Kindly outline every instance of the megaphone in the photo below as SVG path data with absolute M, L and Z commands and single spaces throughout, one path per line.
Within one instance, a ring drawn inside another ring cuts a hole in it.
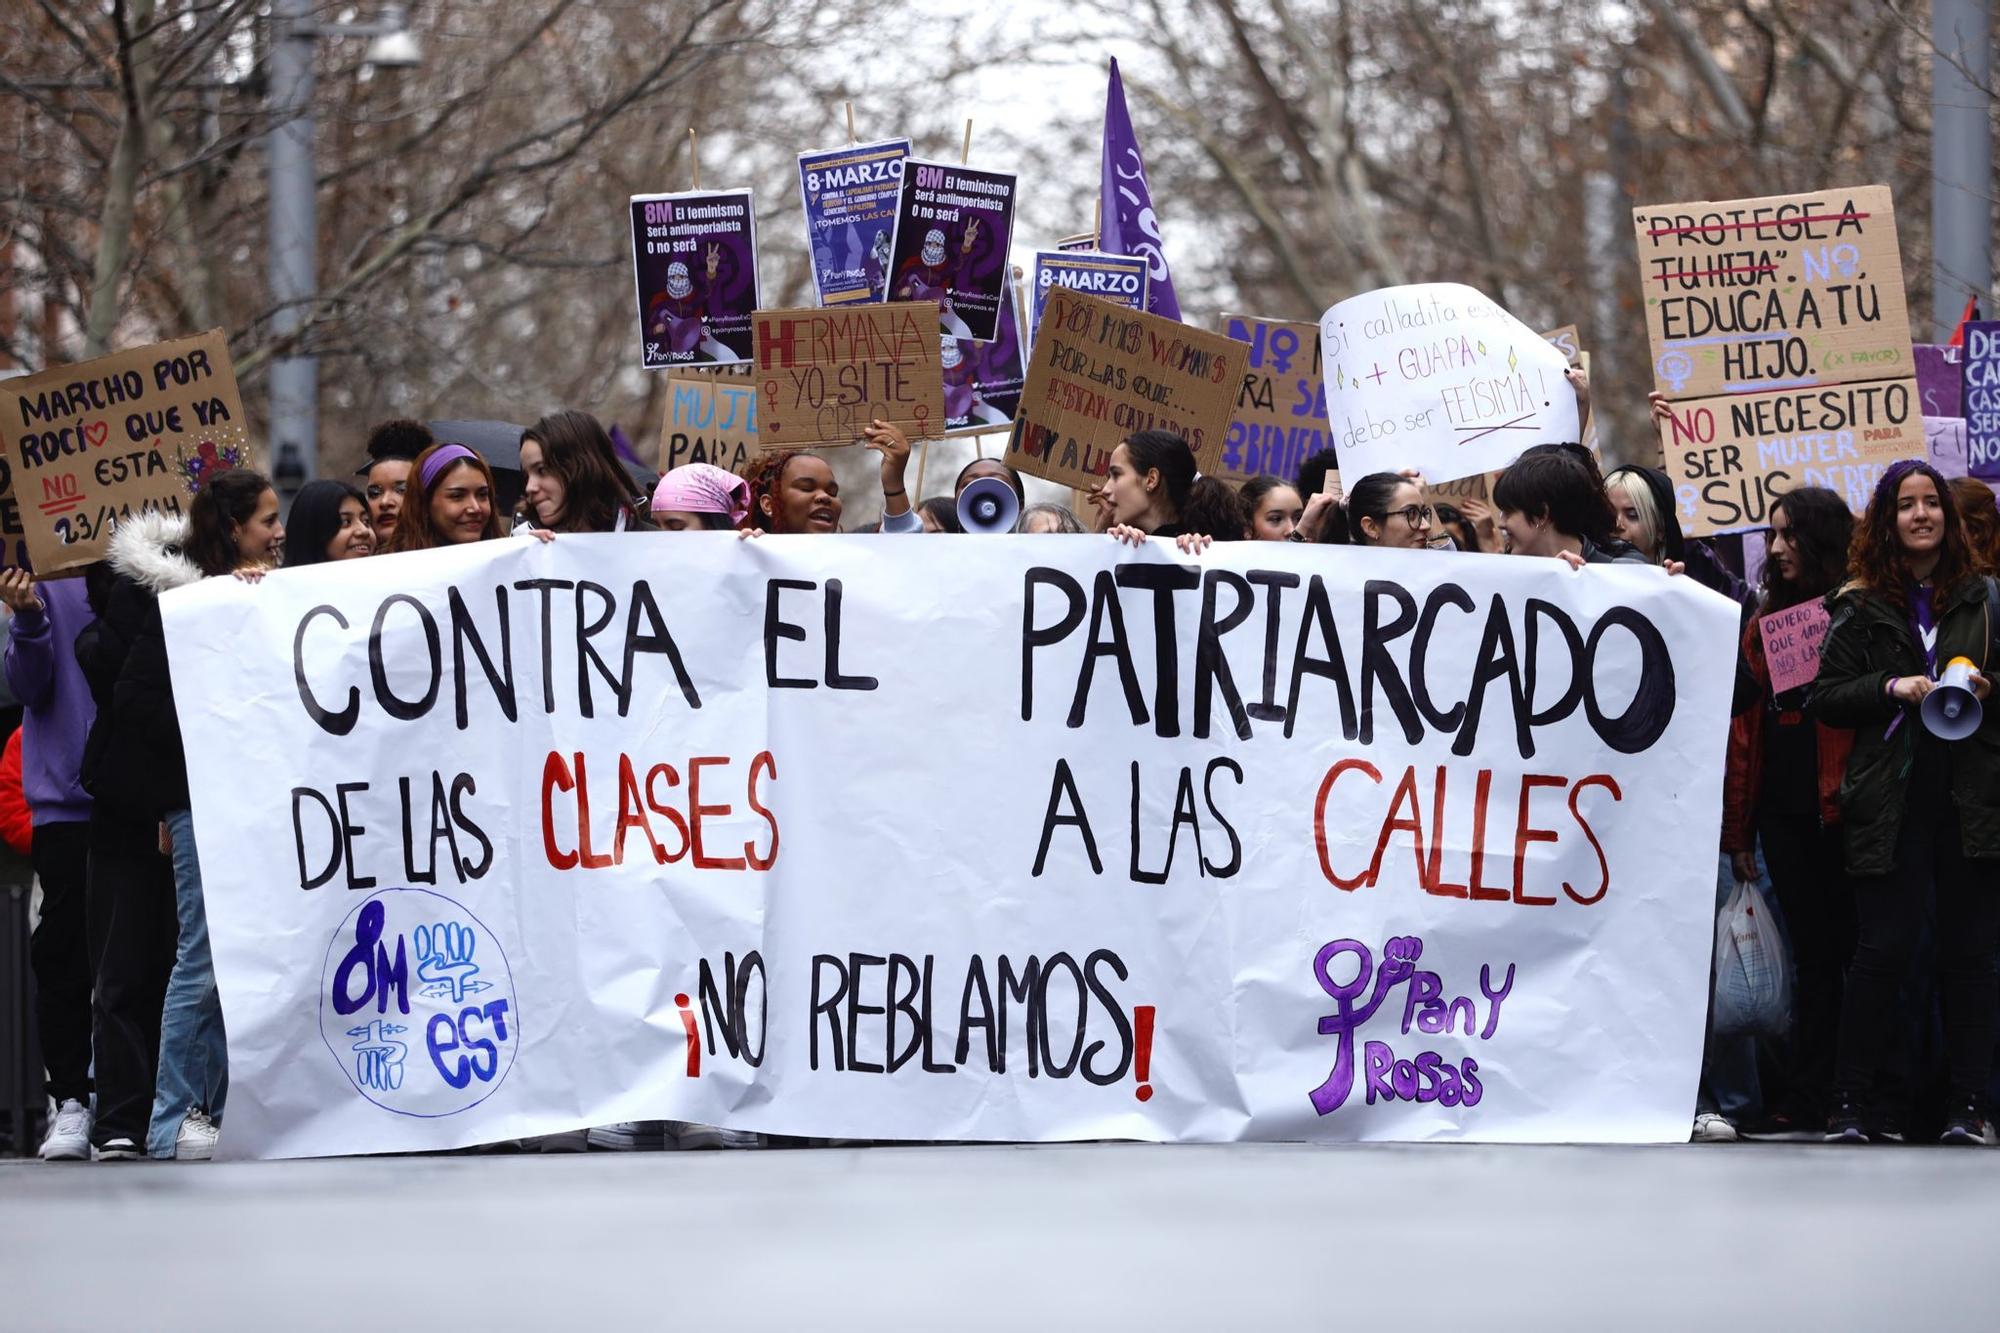
M 956 513 L 963 531 L 970 534 L 1009 533 L 1019 519 L 1020 501 L 1009 484 L 999 478 L 983 477 L 969 483 L 956 501 Z
M 1970 659 L 1960 656 L 1950 660 L 1935 686 L 1925 697 L 1920 708 L 1921 719 L 1926 729 L 1941 740 L 1954 741 L 1968 737 L 1979 728 L 1982 718 L 1982 705 L 1970 687 L 1969 678 L 1976 669 Z

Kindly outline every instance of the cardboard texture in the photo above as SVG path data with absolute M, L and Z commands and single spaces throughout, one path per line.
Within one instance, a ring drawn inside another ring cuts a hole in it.
M 1322 375 L 1318 326 L 1312 323 L 1269 320 L 1251 316 L 1224 314 L 1220 321 L 1222 332 L 1248 347 L 1216 476 L 1237 483 L 1262 473 L 1293 479 L 1306 458 L 1332 447 Z
M 1633 212 L 1656 387 L 1673 403 L 1674 419 L 1662 434 L 1667 473 L 1675 480 L 1683 529 L 1695 536 L 1766 526 L 1770 501 L 1795 484 L 1830 485 L 1863 504 L 1881 467 L 1924 448 L 1891 190 L 1879 185 L 1743 200 L 1645 206 Z
M 1760 618 L 1760 633 L 1769 669 L 1771 687 L 1774 693 L 1781 693 L 1812 682 L 1817 675 L 1821 646 L 1831 621 L 1823 602 L 1810 601 Z
M 892 303 L 757 311 L 755 317 L 758 444 L 761 450 L 856 445 L 871 420 L 879 418 L 900 427 L 912 440 L 941 436 L 945 423 L 937 310 L 934 302 Z
M 1246 349 L 1227 337 L 1060 288 L 1050 294 L 1042 329 L 1031 354 L 1027 383 L 1005 457 L 1018 470 L 1075 488 L 1088 489 L 1105 476 L 1112 451 L 1131 433 L 1154 428 L 1176 431 L 1188 442 L 1204 475 L 1217 472 Z
M 204 478 L 228 468 L 256 466 L 224 333 L 212 331 L 0 382 L 0 435 L 29 558 L 40 577 L 72 575 L 103 559 L 115 523 L 153 509 L 181 515 Z
M 758 385 L 752 377 L 713 373 L 709 374 L 669 374 L 663 377 L 665 404 L 657 467 L 663 473 L 687 464 L 706 463 L 746 476 L 758 453 L 757 409 Z

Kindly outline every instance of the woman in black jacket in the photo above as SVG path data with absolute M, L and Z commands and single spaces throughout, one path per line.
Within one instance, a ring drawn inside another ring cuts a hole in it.
M 1885 471 L 1855 537 L 1847 582 L 1826 601 L 1831 615 L 1811 704 L 1821 722 L 1856 731 L 1839 797 L 1846 868 L 1854 881 L 1859 937 L 1843 1000 L 1836 1073 L 1836 1103 L 1827 1139 L 1863 1143 L 1882 1129 L 1880 1087 L 1888 1062 L 1901 984 L 1913 965 L 1926 917 L 1934 911 L 1951 1098 L 1943 1142 L 1971 1144 L 1984 1139 L 1984 1093 L 1992 1065 L 1996 1013 L 1995 955 L 2000 943 L 2000 709 L 1988 709 L 1976 733 L 1947 743 L 1926 729 L 1919 708 L 1953 658 L 1966 657 L 1979 669 L 1969 682 L 1976 696 L 1986 697 L 1994 630 L 1989 583 L 1976 572 L 1946 481 L 1927 463 L 1904 459 Z
M 181 737 L 157 600 L 163 593 L 221 573 L 259 571 L 276 565 L 284 537 L 275 491 L 261 474 L 233 469 L 213 476 L 195 496 L 187 520 L 154 513 L 120 525 L 110 544 L 109 561 L 115 573 L 146 602 L 111 695 L 114 735 L 125 749 L 122 762 L 148 777 L 152 811 L 164 824 L 172 856 L 179 939 L 162 1015 L 159 1062 L 146 1150 L 154 1157 L 205 1160 L 212 1155 L 226 1089 L 226 1055 L 221 1011 L 212 964 Z

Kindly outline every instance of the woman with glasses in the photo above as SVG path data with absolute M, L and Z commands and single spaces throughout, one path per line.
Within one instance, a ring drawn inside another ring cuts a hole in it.
M 1325 543 L 1412 549 L 1427 549 L 1432 536 L 1434 509 L 1426 501 L 1420 481 L 1398 473 L 1380 472 L 1364 476 L 1349 489 L 1344 499 L 1329 510 L 1320 528 L 1320 541 Z

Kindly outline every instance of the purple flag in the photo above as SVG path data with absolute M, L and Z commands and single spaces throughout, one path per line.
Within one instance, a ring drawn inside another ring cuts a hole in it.
M 1103 139 L 1101 198 L 1102 208 L 1100 250 L 1110 253 L 1145 257 L 1149 265 L 1148 312 L 1179 321 L 1181 316 L 1147 182 L 1143 160 L 1129 116 L 1116 58 L 1111 59 Z

